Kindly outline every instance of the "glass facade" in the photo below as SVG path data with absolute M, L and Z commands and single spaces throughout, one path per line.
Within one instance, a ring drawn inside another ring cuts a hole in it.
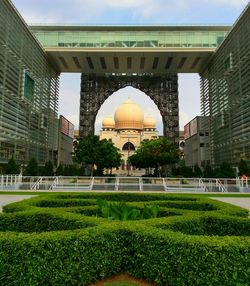
M 229 30 L 229 27 L 225 26 L 212 27 L 206 26 L 201 27 L 197 26 L 185 27 L 180 26 L 142 27 L 134 27 L 130 26 L 126 27 L 105 27 L 63 26 L 30 26 L 32 31 L 44 47 L 85 48 L 110 48 L 114 47 L 118 49 L 121 48 L 172 48 L 216 48 L 221 44 Z
M 201 75 L 201 105 L 203 115 L 210 117 L 210 145 L 212 158 L 212 164 L 217 165 L 225 161 L 235 165 L 241 158 L 250 161 L 250 3 L 225 40 L 215 53 L 207 67 Z
M 25 163 L 34 156 L 41 165 L 46 161 L 55 159 L 55 151 L 57 147 L 57 117 L 59 82 L 60 70 L 46 54 L 43 48 L 50 48 L 71 50 L 98 49 L 103 53 L 105 49 L 112 50 L 126 49 L 128 51 L 144 49 L 159 51 L 171 51 L 172 55 L 169 65 L 178 52 L 203 51 L 215 52 L 208 63 L 200 70 L 201 80 L 201 107 L 203 116 L 208 116 L 208 123 L 210 138 L 208 143 L 211 150 L 211 163 L 218 166 L 223 160 L 235 165 L 241 158 L 250 161 L 250 3 L 230 31 L 228 26 L 101 26 L 27 26 L 19 14 L 9 0 L 0 0 L 0 164 L 6 162 L 13 156 L 21 163 Z M 188 60 L 186 55 L 181 58 L 179 65 Z M 153 67 L 157 66 L 159 58 L 155 57 Z M 199 62 L 199 55 L 192 64 Z M 89 64 L 91 70 L 91 60 Z
M 27 26 L 13 6 L 10 1 L 0 0 L 0 163 L 5 163 L 13 156 L 20 163 L 25 163 L 34 156 L 41 165 L 50 159 L 56 146 L 56 123 L 58 100 L 58 74 L 51 66 L 42 48 L 29 30 Z

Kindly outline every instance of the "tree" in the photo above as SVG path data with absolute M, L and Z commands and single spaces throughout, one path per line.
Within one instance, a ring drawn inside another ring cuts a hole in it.
M 202 177 L 203 174 L 201 168 L 196 164 L 194 167 L 193 173 L 194 177 L 198 178 Z
M 43 175 L 46 176 L 53 176 L 54 174 L 54 169 L 53 165 L 51 161 L 47 162 L 46 162 L 44 167 L 43 170 Z
M 111 141 L 104 139 L 100 141 L 98 136 L 90 136 L 81 140 L 76 148 L 74 155 L 75 161 L 81 164 L 86 167 L 89 167 L 91 176 L 93 176 L 94 170 L 94 166 L 96 166 L 98 175 L 102 174 L 104 168 L 110 169 L 114 167 L 119 167 L 121 159 L 121 155 L 118 150 Z
M 115 168 L 120 166 L 121 160 L 121 154 L 119 153 L 119 149 L 115 147 L 113 143 L 111 141 L 104 139 L 100 141 L 99 142 L 99 150 L 98 150 L 100 155 L 99 162 L 95 165 L 97 165 L 97 169 L 98 175 L 101 175 L 103 171 L 103 169 L 110 169 L 110 175 L 112 172 L 112 168 Z
M 4 167 L 5 174 L 19 174 L 20 172 L 20 167 L 16 162 L 14 158 L 12 157 Z
M 204 169 L 204 177 L 207 178 L 213 178 L 215 177 L 215 173 L 213 169 L 210 165 L 206 165 Z
M 167 173 L 167 166 L 176 163 L 179 159 L 179 152 L 178 148 L 174 142 L 169 141 L 165 138 L 160 138 L 156 140 L 143 141 L 141 145 L 132 156 L 130 156 L 129 160 L 132 165 L 138 168 L 155 168 L 159 175 L 164 172 Z
M 76 165 L 70 164 L 72 165 L 65 165 L 63 169 L 63 175 L 66 176 L 77 176 L 78 174 L 78 169 Z
M 231 178 L 235 177 L 235 172 L 231 166 L 230 165 L 230 164 L 226 162 L 222 162 L 220 165 L 220 166 L 216 171 L 216 176 L 219 178 Z
M 64 168 L 62 164 L 59 164 L 59 165 L 56 170 L 55 174 L 57 175 L 55 176 L 62 176 L 64 173 Z
M 242 159 L 241 159 L 238 166 L 239 172 L 238 176 L 239 175 L 241 176 L 245 174 L 246 176 L 250 176 L 250 169 L 248 165 L 247 161 L 246 161 Z
M 179 160 L 178 164 L 178 168 L 173 170 L 175 175 L 179 175 L 184 177 L 189 178 L 193 177 L 193 171 L 192 167 L 188 166 L 186 166 L 185 160 L 181 159 L 183 160 Z
M 38 166 L 37 162 L 35 158 L 31 158 L 26 167 L 24 173 L 25 176 L 37 176 L 38 174 Z

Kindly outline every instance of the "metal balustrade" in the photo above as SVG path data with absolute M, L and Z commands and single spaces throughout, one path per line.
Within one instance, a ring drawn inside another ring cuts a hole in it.
M 226 192 L 250 192 L 248 185 L 250 181 L 237 178 L 227 179 L 229 178 L 174 178 L 170 177 L 166 178 L 150 177 L 81 177 L 73 176 L 69 177 L 63 176 L 41 177 L 43 176 L 35 177 L 30 177 L 18 175 L 0 175 L 0 190 L 12 190 L 51 191 L 121 191 L 168 192 L 215 192 L 225 193 Z

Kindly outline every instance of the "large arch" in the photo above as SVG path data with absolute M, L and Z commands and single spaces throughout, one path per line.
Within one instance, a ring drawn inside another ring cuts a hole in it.
M 82 74 L 81 79 L 80 115 L 79 130 L 80 128 L 80 137 L 85 137 L 94 134 L 94 127 L 96 116 L 100 107 L 108 97 L 118 90 L 127 86 L 131 86 L 140 90 L 150 97 L 157 106 L 161 113 L 163 124 L 163 135 L 173 142 L 178 142 L 179 138 L 179 127 L 178 104 L 178 82 L 176 74 L 158 75 L 147 74 L 125 75 L 110 74 L 106 75 L 88 74 Z
M 156 121 L 156 127 L 161 137 L 163 134 L 163 126 L 162 117 L 158 108 L 151 98 L 142 91 L 131 86 L 127 86 L 120 89 L 107 98 L 104 103 L 99 109 L 96 117 L 95 124 L 95 133 L 97 136 L 102 128 L 102 122 L 105 117 L 114 117 L 116 109 L 125 102 L 129 98 L 142 109 L 145 117 L 153 117 Z M 77 119 L 79 120 L 79 114 Z M 78 120 L 77 126 L 79 124 Z

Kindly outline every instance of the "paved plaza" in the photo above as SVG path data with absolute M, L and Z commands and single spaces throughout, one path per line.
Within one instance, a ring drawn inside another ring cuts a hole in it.
M 220 197 L 211 197 L 211 199 L 215 199 L 223 202 L 229 203 L 234 205 L 239 206 L 243 208 L 248 209 L 250 212 L 250 198 L 235 198 L 237 197 L 233 198 L 225 197 L 226 198 Z
M 2 212 L 2 207 L 8 204 L 19 201 L 26 199 L 28 199 L 32 197 L 35 197 L 35 195 L 0 195 L 0 212 Z

